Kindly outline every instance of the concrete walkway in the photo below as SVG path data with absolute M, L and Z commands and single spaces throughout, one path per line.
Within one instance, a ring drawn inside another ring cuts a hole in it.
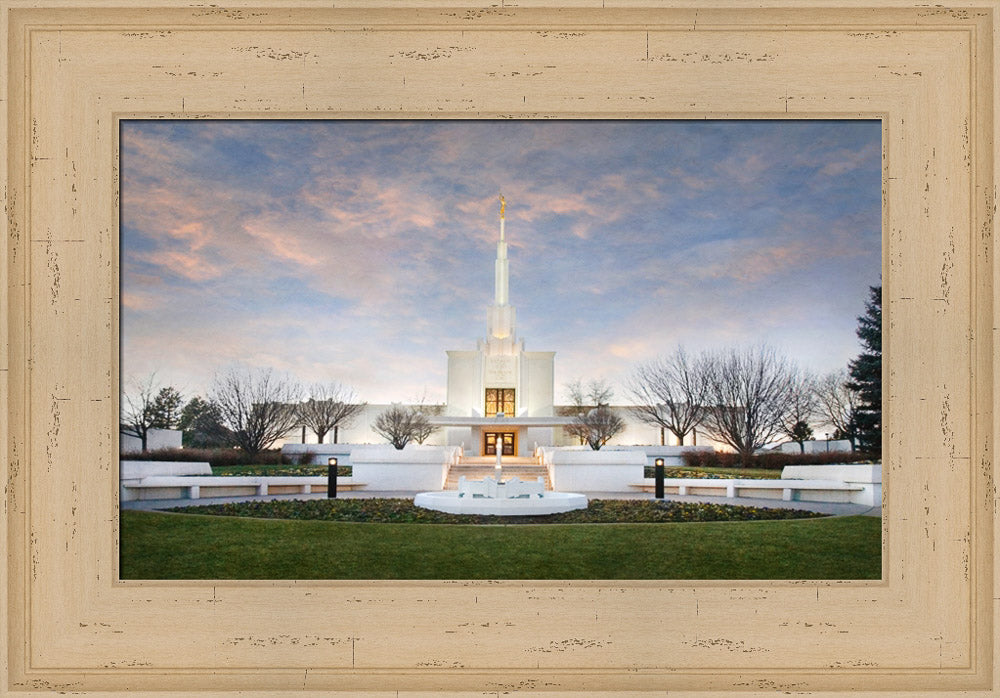
M 796 509 L 836 516 L 863 515 L 881 517 L 881 508 L 856 504 L 789 501 L 770 499 L 692 495 L 665 495 L 664 501 L 695 502 L 754 507 Z M 295 494 L 192 499 L 138 500 L 120 503 L 122 509 L 153 511 L 179 507 L 254 501 L 326 499 L 325 493 L 311 494 Z M 356 490 L 337 493 L 339 499 L 366 498 L 394 498 L 413 499 L 417 493 L 409 491 L 377 491 Z M 588 499 L 610 499 L 653 500 L 653 494 L 645 492 L 624 492 L 620 493 L 584 492 Z

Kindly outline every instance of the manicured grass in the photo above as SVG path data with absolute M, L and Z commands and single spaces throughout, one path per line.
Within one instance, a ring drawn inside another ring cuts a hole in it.
M 872 517 L 844 517 L 783 521 L 635 524 L 466 525 L 347 523 L 323 521 L 273 520 L 145 512 L 125 510 L 121 522 L 121 575 L 123 579 L 878 579 L 881 574 L 881 521 Z

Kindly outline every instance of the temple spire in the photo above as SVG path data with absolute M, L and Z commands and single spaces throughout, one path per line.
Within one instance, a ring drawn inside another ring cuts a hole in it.
M 507 243 L 505 237 L 505 215 L 506 201 L 501 193 L 499 197 L 500 207 L 500 237 L 497 243 L 497 251 L 495 263 L 495 294 L 494 303 L 488 313 L 487 326 L 489 340 L 504 340 L 513 347 L 515 315 L 514 308 L 509 305 L 509 267 Z
M 507 244 L 505 240 L 505 198 L 500 193 L 500 237 L 497 247 L 497 256 L 495 266 L 495 306 L 505 306 L 509 303 L 508 288 L 509 274 L 507 252 Z

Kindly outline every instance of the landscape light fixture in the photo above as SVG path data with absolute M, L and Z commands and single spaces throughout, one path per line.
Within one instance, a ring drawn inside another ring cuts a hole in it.
M 664 468 L 665 459 L 661 457 L 655 459 L 655 498 L 660 499 L 664 499 L 664 479 L 665 475 Z
M 335 457 L 328 458 L 327 489 L 327 498 L 337 498 L 337 491 L 338 459 Z

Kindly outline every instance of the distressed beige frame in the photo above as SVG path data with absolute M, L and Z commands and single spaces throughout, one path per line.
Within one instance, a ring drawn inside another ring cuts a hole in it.
M 997 4 L 977 1 L 923 8 L 894 0 L 813 4 L 797 0 L 521 2 L 518 8 L 439 0 L 435 9 L 408 2 L 279 0 L 192 7 L 168 0 L 1 0 L 3 114 L 6 153 L 2 326 L 6 492 L 3 579 L 3 689 L 13 694 L 73 692 L 291 693 L 404 691 L 545 694 L 676 691 L 676 695 L 858 690 L 991 696 L 997 684 L 994 505 L 996 274 L 993 250 Z M 884 132 L 885 446 L 884 568 L 881 582 L 194 582 L 124 582 L 117 579 L 117 485 L 118 291 L 116 124 L 121 117 L 275 117 L 881 118 Z

